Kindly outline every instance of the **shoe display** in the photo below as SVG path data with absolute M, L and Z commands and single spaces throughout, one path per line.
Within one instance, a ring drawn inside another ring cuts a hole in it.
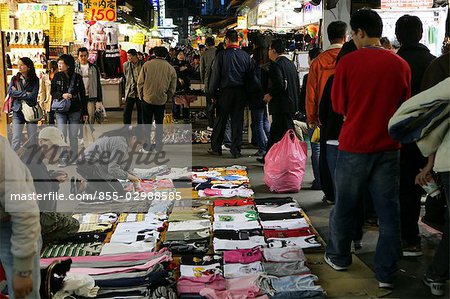
M 445 282 L 439 281 L 434 280 L 424 275 L 423 281 L 426 286 L 430 287 L 431 294 L 435 296 L 443 296 L 445 293 Z
M 324 259 L 327 264 L 332 268 L 337 271 L 345 271 L 349 268 L 347 267 L 342 267 L 337 265 L 333 263 L 329 257 L 328 258 L 325 252 L 324 257 Z

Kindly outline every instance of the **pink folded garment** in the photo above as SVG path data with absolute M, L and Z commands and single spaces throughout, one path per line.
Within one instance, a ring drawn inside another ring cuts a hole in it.
M 235 291 L 231 291 L 227 290 L 223 291 L 219 291 L 207 288 L 200 290 L 200 295 L 209 299 L 246 299 L 250 298 L 261 299 L 268 299 L 270 298 L 266 295 L 262 295 L 260 296 L 256 294 L 249 290 L 248 292 L 244 290 L 238 291 L 240 292 Z
M 221 275 L 215 274 L 213 275 L 208 275 L 196 278 L 192 277 L 180 277 L 177 283 L 178 294 L 199 294 L 201 290 L 207 288 L 215 290 L 225 290 L 226 284 L 226 279 Z
M 171 256 L 170 253 L 167 253 L 142 265 L 130 267 L 126 267 L 104 268 L 71 268 L 69 273 L 74 274 L 100 275 L 103 274 L 124 273 L 136 271 L 143 271 L 147 270 L 160 263 L 166 262 L 171 260 Z
M 258 261 L 262 261 L 263 259 L 262 253 L 260 247 L 256 247 L 252 249 L 245 249 L 235 250 L 225 251 L 223 254 L 224 263 L 236 263 L 247 264 L 252 263 Z
M 109 255 L 103 256 L 89 256 L 71 257 L 73 263 L 85 263 L 89 262 L 96 263 L 109 262 L 126 261 L 149 260 L 155 258 L 168 251 L 166 247 L 157 252 L 130 254 Z M 44 258 L 40 260 L 40 265 L 45 267 L 49 265 L 53 262 L 59 260 L 66 260 L 69 258 Z

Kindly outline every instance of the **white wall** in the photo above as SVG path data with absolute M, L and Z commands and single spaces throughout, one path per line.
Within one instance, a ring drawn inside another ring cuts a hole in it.
M 346 22 L 349 26 L 350 18 L 351 4 L 351 0 L 340 0 L 337 4 L 336 8 L 329 10 L 324 10 L 323 33 L 323 49 L 327 49 L 330 45 L 326 31 L 327 28 L 330 23 L 338 20 Z M 350 33 L 350 28 L 349 31 Z

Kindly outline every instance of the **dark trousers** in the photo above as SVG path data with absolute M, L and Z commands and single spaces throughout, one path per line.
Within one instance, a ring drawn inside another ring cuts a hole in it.
M 156 129 L 155 138 L 156 148 L 158 151 L 162 149 L 163 143 L 163 124 L 165 108 L 165 105 L 153 105 L 146 102 L 142 100 L 143 119 L 145 126 L 144 135 L 144 141 L 147 146 L 150 146 L 151 142 L 150 140 L 153 120 L 155 120 L 156 125 Z
M 330 213 L 330 230 L 326 253 L 333 263 L 342 267 L 349 266 L 352 262 L 351 243 L 354 232 L 355 218 L 359 208 L 359 202 L 363 200 L 365 192 L 369 191 L 376 211 L 379 218 L 379 236 L 375 256 L 375 269 L 376 277 L 379 282 L 392 283 L 394 279 L 394 275 L 397 270 L 397 262 L 401 256 L 399 193 L 399 151 L 392 151 L 364 154 L 356 154 L 343 151 L 339 151 L 336 166 L 336 203 Z
M 134 105 L 136 105 L 137 115 L 137 121 L 138 125 L 143 123 L 142 114 L 142 101 L 138 98 L 130 98 L 130 97 L 126 99 L 126 100 L 124 112 L 123 119 L 124 124 L 131 124 L 133 109 L 134 109 Z
M 449 219 L 449 213 L 450 205 L 448 204 L 450 196 L 450 187 L 449 183 L 450 179 L 450 172 L 443 172 L 439 174 L 441 178 L 443 187 L 447 201 L 447 213 L 446 222 L 444 227 L 443 236 L 432 262 L 430 266 L 427 271 L 427 276 L 432 279 L 444 282 L 449 279 L 449 270 L 450 266 L 449 257 L 449 230 L 450 226 Z
M 181 118 L 185 119 L 183 120 L 188 120 L 190 117 L 190 109 L 188 108 L 186 108 L 181 105 L 179 105 L 175 104 L 175 101 L 173 101 L 173 105 L 172 110 L 173 118 L 177 120 Z
M 221 90 L 218 102 L 217 103 L 217 117 L 215 122 L 211 139 L 211 149 L 220 153 L 224 138 L 226 126 L 230 115 L 231 117 L 232 143 L 230 150 L 232 154 L 238 154 L 241 152 L 243 123 L 244 113 L 244 108 L 246 97 L 245 89 L 237 87 L 233 88 L 229 88 Z
M 415 143 L 413 144 L 403 144 L 400 153 L 400 194 L 401 229 L 403 245 L 419 245 L 421 240 L 419 234 L 418 220 L 420 216 L 421 204 L 421 198 L 423 191 L 421 187 L 415 184 L 415 177 L 426 164 L 427 159 L 423 157 Z
M 272 114 L 272 123 L 271 123 L 269 136 L 267 144 L 267 148 L 266 152 L 268 152 L 273 145 L 281 140 L 289 129 L 294 129 L 294 125 L 292 117 L 290 114 L 284 113 L 286 114 Z
M 320 173 L 320 179 L 322 190 L 327 198 L 329 200 L 333 202 L 335 197 L 334 192 L 332 176 L 331 175 L 330 170 L 327 159 L 327 146 L 325 138 L 321 138 L 320 143 L 319 165 Z
M 215 105 L 213 102 L 211 97 L 210 96 L 206 96 L 206 107 L 205 112 L 207 116 L 208 121 L 208 125 L 211 129 L 212 128 L 214 127 L 215 113 Z

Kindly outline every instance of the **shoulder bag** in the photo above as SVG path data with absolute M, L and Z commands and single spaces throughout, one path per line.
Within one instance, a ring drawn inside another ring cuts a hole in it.
M 71 106 L 71 100 L 62 98 L 61 99 L 57 99 L 52 102 L 51 109 L 56 112 L 61 113 L 65 113 L 69 111 Z M 77 75 L 73 74 L 68 90 L 68 91 L 73 90 L 74 86 L 75 76 Z
M 24 116 L 25 121 L 31 123 L 36 122 L 42 119 L 44 115 L 42 109 L 38 103 L 35 105 L 31 106 L 26 103 L 26 101 L 22 101 L 21 106 L 21 110 Z M 20 91 L 21 90 L 20 81 L 17 85 L 17 89 Z

